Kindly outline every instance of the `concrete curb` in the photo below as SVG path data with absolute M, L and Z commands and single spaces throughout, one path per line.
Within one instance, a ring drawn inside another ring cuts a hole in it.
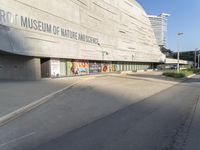
M 32 110 L 49 101 L 52 97 L 62 93 L 63 92 L 71 88 L 76 85 L 81 83 L 85 81 L 91 80 L 97 78 L 95 77 L 88 77 L 90 78 L 84 78 L 79 80 L 81 81 L 78 81 L 70 85 L 59 90 L 52 93 L 37 100 L 32 103 L 21 108 L 2 117 L 0 117 L 0 127 L 3 126 L 9 122 L 21 116 L 27 112 L 31 111 Z
M 191 78 L 195 76 L 197 74 L 193 74 L 187 77 L 185 78 Z
M 195 76 L 196 75 L 198 74 L 192 74 L 192 75 L 185 77 L 181 79 L 182 81 L 183 82 Z

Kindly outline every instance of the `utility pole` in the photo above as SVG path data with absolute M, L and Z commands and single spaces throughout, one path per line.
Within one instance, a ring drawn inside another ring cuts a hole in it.
M 179 74 L 180 68 L 179 62 L 180 60 L 180 53 L 179 55 L 180 48 L 179 37 L 185 33 L 178 32 L 177 35 L 177 62 L 178 60 L 177 65 L 177 71 Z
M 195 49 L 194 62 L 194 66 L 195 70 L 197 65 L 196 64 L 197 51 L 197 48 Z

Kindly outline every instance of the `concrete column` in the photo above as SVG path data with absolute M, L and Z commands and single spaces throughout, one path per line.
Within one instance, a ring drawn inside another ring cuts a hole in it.
M 36 58 L 23 56 L 13 55 L 2 55 L 1 53 L 0 58 L 0 79 L 17 80 L 37 80 L 41 79 L 41 71 L 40 58 Z

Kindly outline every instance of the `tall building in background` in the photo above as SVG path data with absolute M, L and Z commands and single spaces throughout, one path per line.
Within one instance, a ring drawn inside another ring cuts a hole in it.
M 158 16 L 152 15 L 148 15 L 154 31 L 157 42 L 160 47 L 166 47 L 167 37 L 167 31 L 168 21 L 168 17 L 171 15 L 164 13 L 162 13 Z

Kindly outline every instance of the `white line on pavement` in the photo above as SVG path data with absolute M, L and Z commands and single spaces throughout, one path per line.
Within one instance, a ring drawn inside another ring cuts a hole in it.
M 49 99 L 57 94 L 61 93 L 66 90 L 76 85 L 89 80 L 95 79 L 95 77 L 91 77 L 87 78 L 84 78 L 79 81 L 76 82 L 68 86 L 63 88 L 63 89 L 56 91 L 40 99 L 35 101 L 36 102 L 30 103 L 30 104 L 23 107 L 2 117 L 0 117 L 0 127 L 4 125 L 10 121 L 19 117 L 25 113 L 30 111 L 47 102 L 48 102 Z
M 3 147 L 9 144 L 22 140 L 28 137 L 32 136 L 36 134 L 35 132 L 32 132 L 28 134 L 14 139 L 4 143 L 0 144 L 0 147 Z

